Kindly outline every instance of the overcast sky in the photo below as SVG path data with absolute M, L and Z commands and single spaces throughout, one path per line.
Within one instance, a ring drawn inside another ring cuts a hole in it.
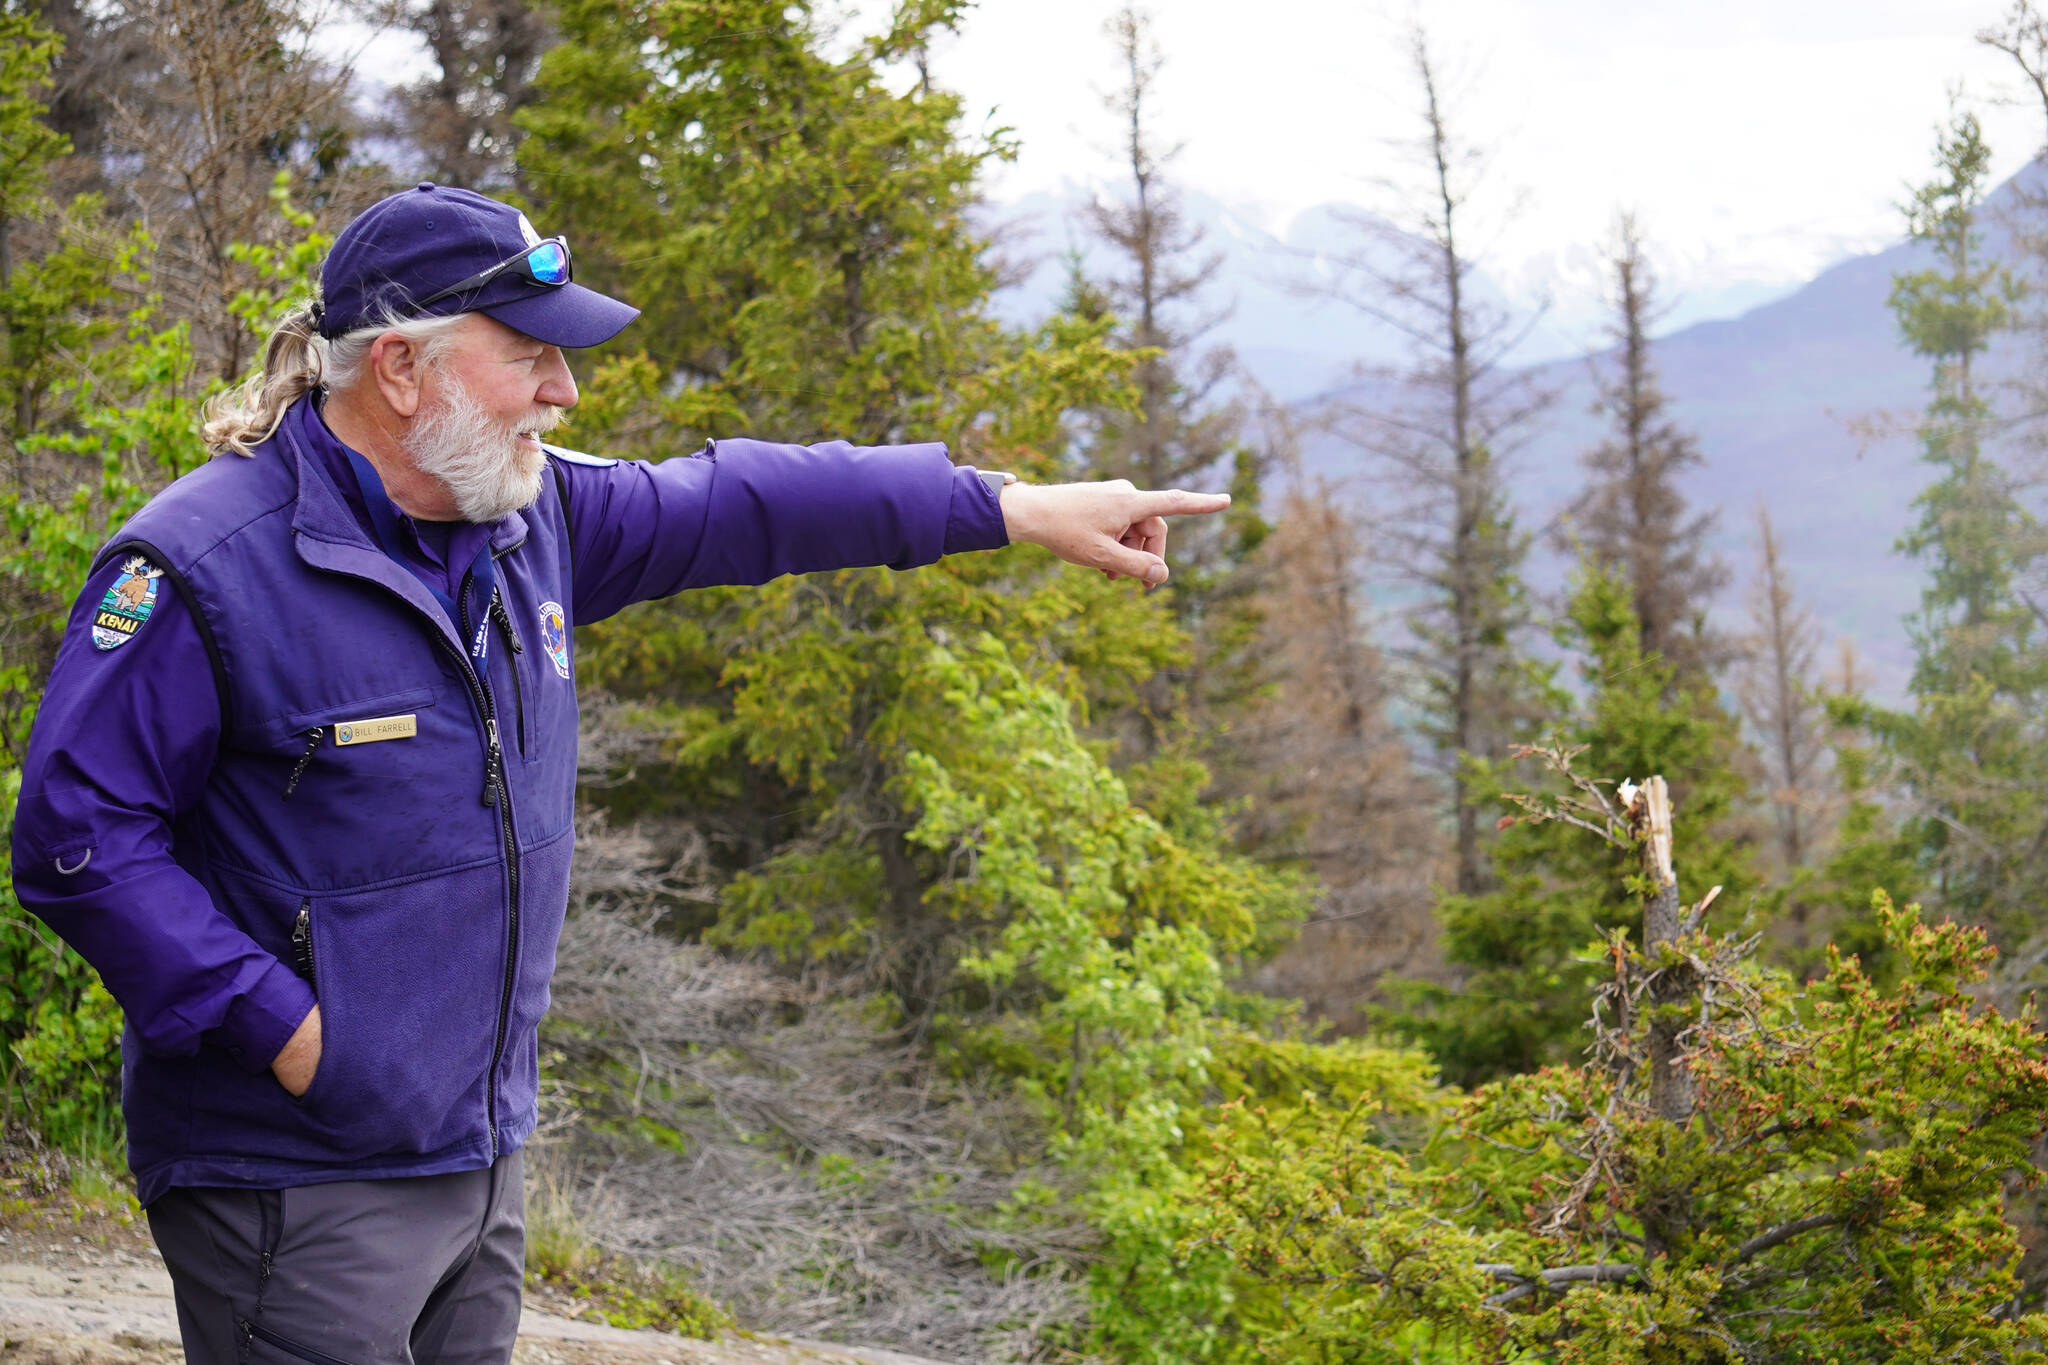
M 1975 44 L 1972 34 L 2004 13 L 2008 0 L 1432 0 L 1422 8 L 1325 0 L 1152 0 L 1153 29 L 1166 60 L 1154 101 L 1161 134 L 1185 145 L 1171 173 L 1277 234 L 1318 202 L 1372 202 L 1372 179 L 1387 169 L 1389 140 L 1414 135 L 1417 105 L 1401 33 L 1419 11 L 1451 81 L 1456 124 L 1468 140 L 1493 148 L 1489 271 L 1513 292 L 1598 292 L 1598 251 L 1619 206 L 1637 211 L 1668 290 L 1687 295 L 1687 318 L 1735 312 L 1841 258 L 1895 241 L 1906 184 L 1929 174 L 1934 129 L 1956 84 L 1985 120 L 2000 180 L 2035 153 L 2048 126 L 2037 99 L 2000 105 L 2016 91 L 2005 57 Z M 1119 79 L 1105 22 L 1118 0 L 980 0 L 934 55 L 935 77 L 968 97 L 972 127 L 991 120 L 1015 130 L 1022 156 L 992 179 L 993 198 L 1113 184 L 1115 125 L 1101 98 Z M 358 69 L 403 79 L 426 68 L 419 40 L 389 33 L 362 53 Z M 857 24 L 887 0 L 837 0 Z
M 1457 88 L 1456 119 L 1469 138 L 1492 146 L 1501 206 L 1522 193 L 1498 240 L 1500 273 L 1580 277 L 1619 205 L 1635 207 L 1673 284 L 1707 290 L 1802 281 L 1828 262 L 1896 239 L 1906 181 L 1926 177 L 1934 131 L 1957 81 L 1985 119 L 2000 179 L 2026 162 L 2048 127 L 2038 104 L 1998 106 L 1993 98 L 2013 89 L 2006 57 L 1974 44 L 1972 33 L 2001 16 L 2008 0 L 1432 0 L 1421 12 Z M 1166 61 L 1157 96 L 1160 128 L 1185 145 L 1174 172 L 1282 232 L 1295 213 L 1322 201 L 1368 199 L 1389 138 L 1413 134 L 1416 102 L 1400 35 L 1414 9 L 1326 0 L 1155 0 L 1150 12 Z M 935 57 L 935 74 L 1022 138 L 1022 157 L 993 184 L 998 199 L 1113 176 L 1113 125 L 1100 96 L 1116 83 L 1115 55 L 1102 27 L 1114 0 L 982 0 Z

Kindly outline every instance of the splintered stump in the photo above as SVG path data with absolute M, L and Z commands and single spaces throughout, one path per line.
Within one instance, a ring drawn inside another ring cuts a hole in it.
M 1672 809 L 1668 785 L 1662 776 L 1652 776 L 1637 790 L 1629 812 L 1641 842 L 1643 869 L 1653 888 L 1644 911 L 1644 957 L 1652 976 L 1647 993 L 1650 1016 L 1649 1042 L 1651 1107 L 1657 1116 L 1682 1125 L 1691 1118 L 1694 1097 L 1691 1081 L 1682 1061 L 1679 1042 L 1694 984 L 1689 966 L 1667 959 L 1666 950 L 1676 944 L 1681 932 L 1681 901 L 1672 859 Z

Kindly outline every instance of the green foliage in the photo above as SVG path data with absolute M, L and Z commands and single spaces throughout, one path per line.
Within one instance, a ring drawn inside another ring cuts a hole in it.
M 1112 345 L 1108 320 L 1059 316 L 1029 335 L 1005 330 L 986 308 L 994 280 L 966 220 L 976 174 L 1007 145 L 960 136 L 958 98 L 923 86 L 895 94 L 882 72 L 953 22 L 953 5 L 907 5 L 848 57 L 827 58 L 809 7 L 747 3 L 666 3 L 564 6 L 564 42 L 544 63 L 523 164 L 602 281 L 633 263 L 618 287 L 647 308 L 636 334 L 661 361 L 629 356 L 607 364 L 578 423 L 613 450 L 663 454 L 733 430 L 878 441 L 945 435 L 984 462 L 1042 477 L 1060 472 L 1069 413 L 1128 404 L 1130 357 Z M 634 702 L 674 765 L 606 797 L 617 808 L 673 814 L 720 832 L 731 876 L 712 938 L 794 960 L 860 963 L 878 972 L 910 1019 L 930 1020 L 947 992 L 973 987 L 954 970 L 1016 911 L 999 897 L 951 891 L 950 854 L 917 837 L 919 781 L 906 764 L 978 739 L 958 697 L 932 682 L 932 658 L 998 630 L 1029 679 L 1067 707 L 1119 706 L 1187 647 L 1162 598 L 1054 566 L 1035 551 L 961 557 L 910 576 L 856 571 L 640 608 L 580 639 L 584 678 Z
M 1277 1175 L 1288 1191 L 1273 1190 L 1275 1217 L 1292 1217 L 1296 1193 L 1312 1201 L 1319 1176 L 1310 1170 L 1327 1156 L 1350 1169 L 1376 1171 L 1366 1182 L 1382 1193 L 1369 1236 L 1400 1240 L 1398 1195 L 1380 1179 L 1404 1183 L 1407 1157 L 1444 1118 L 1448 1096 L 1435 1087 L 1433 1066 L 1425 1056 L 1356 1040 L 1319 1043 L 1236 1034 L 1219 1037 L 1213 1069 L 1216 1093 L 1234 1097 L 1190 1118 L 1188 1137 L 1171 1163 L 1160 1163 L 1145 1181 L 1126 1181 L 1122 1199 L 1100 1215 L 1120 1233 L 1096 1274 L 1099 1338 L 1117 1358 L 1150 1363 L 1287 1358 L 1272 1332 L 1287 1333 L 1281 1320 L 1292 1315 L 1339 1339 L 1361 1328 L 1355 1307 L 1287 1280 L 1288 1271 L 1217 1236 L 1219 1211 L 1255 1172 Z M 1302 1133 L 1328 1123 L 1334 1113 L 1345 1154 L 1322 1154 L 1282 1173 L 1274 1158 Z M 1451 1359 L 1425 1349 L 1429 1330 L 1389 1319 L 1376 1337 L 1397 1361 Z
M 1239 1111 L 1205 1167 L 1210 1217 L 1186 1251 L 1194 1263 L 1220 1254 L 1267 1289 L 1238 1303 L 1260 1360 L 1385 1363 L 1416 1358 L 1597 1362 L 2039 1360 L 2044 1321 L 2010 1314 L 2021 1244 L 2000 1213 L 2001 1180 L 2034 1178 L 2029 1153 L 2048 1092 L 2038 1033 L 1971 1001 L 1991 956 L 1981 933 L 1952 924 L 1930 926 L 1880 895 L 1874 905 L 1900 978 L 1887 988 L 1843 956 L 1804 995 L 1746 958 L 1751 945 L 1699 933 L 1677 946 L 1701 979 L 1689 1054 L 1695 1113 L 1682 1125 L 1656 1115 L 1647 1101 L 1649 1009 L 1628 1008 L 1653 971 L 1672 970 L 1614 938 L 1609 961 L 1616 981 L 1594 1063 L 1544 1069 L 1487 1086 L 1456 1108 L 1420 1158 L 1403 1159 L 1360 1133 L 1372 1099 L 1275 1112 Z M 1663 1246 L 1644 1254 L 1653 1226 Z
M 0 793 L 6 797 L 0 839 L 12 824 L 20 760 L 66 611 L 104 539 L 160 486 L 206 458 L 198 436 L 199 401 L 187 324 L 163 322 L 149 277 L 150 241 L 139 229 L 113 234 L 91 196 L 55 206 L 43 194 L 48 163 L 69 148 L 39 121 L 55 38 L 10 15 L 0 17 L 0 139 L 9 173 L 0 194 L 0 228 L 13 244 L 0 279 L 0 443 L 12 456 L 11 480 L 0 486 L 0 600 L 8 609 L 5 658 L 0 663 Z M 0 973 L 11 985 L 0 997 L 1 1111 L 7 1120 L 31 1123 L 44 1140 L 73 1151 L 109 1158 L 119 1146 L 119 1011 L 90 967 L 21 910 L 8 877 L 0 881 Z
M 183 326 L 155 333 L 144 309 L 119 338 L 100 347 L 94 370 L 75 380 L 74 423 L 67 428 L 21 434 L 18 444 L 40 455 L 60 456 L 69 468 L 98 468 L 98 479 L 76 486 L 66 500 L 46 500 L 15 490 L 0 491 L 0 516 L 10 533 L 0 557 L 9 599 L 29 603 L 28 626 L 53 636 L 62 627 L 63 609 L 110 531 L 145 502 L 150 490 L 204 457 L 197 436 L 197 403 L 186 394 L 191 357 Z M 9 1115 L 33 1122 L 47 1140 L 74 1150 L 105 1152 L 119 1144 L 119 1011 L 90 967 L 28 917 L 14 898 L 11 875 L 0 888 L 0 960 L 14 989 L 0 996 L 0 1037 L 10 1049 L 4 1104 Z M 40 694 L 42 667 L 10 662 L 0 669 L 5 751 L 0 763 L 10 827 L 22 753 Z
M 932 650 L 926 675 L 912 681 L 901 701 L 908 751 L 901 780 L 905 805 L 921 812 L 909 840 L 958 868 L 925 893 L 949 918 L 1001 925 L 986 949 L 963 960 L 962 970 L 1010 1006 L 992 1027 L 1034 1058 L 1019 1078 L 1093 1165 L 1127 1148 L 1150 1152 L 1177 1143 L 1179 1107 L 1200 1097 L 1206 1082 L 1218 1016 L 1229 1013 L 1223 964 L 1300 910 L 1298 885 L 1241 859 L 1183 843 L 1129 801 L 1122 784 L 1075 735 L 1064 699 L 1022 673 L 999 642 L 985 636 L 971 651 Z M 942 709 L 923 693 L 942 693 L 952 704 Z
M 1821 867 L 1797 870 L 1785 894 L 1788 904 L 1800 905 L 1825 932 L 1821 950 L 1789 958 L 1786 965 L 1804 976 L 1825 971 L 1827 948 L 1860 958 L 1866 970 L 1882 981 L 1890 981 L 1893 966 L 1880 924 L 1870 913 L 1870 888 L 1883 887 L 1904 898 L 1917 897 L 1923 886 L 1922 862 L 1914 832 L 1902 828 L 1882 798 L 1896 781 L 1895 763 L 1889 752 L 1868 743 L 1875 709 L 1861 696 L 1832 695 L 1825 700 L 1834 731 L 1833 750 L 1836 782 L 1846 800 L 1836 825 L 1833 846 Z
M 645 309 L 634 338 L 690 383 L 673 401 L 671 420 L 709 435 L 745 430 L 878 441 L 898 432 L 942 430 L 955 384 L 970 390 L 999 329 L 966 302 L 985 295 L 991 280 L 964 222 L 974 176 L 989 159 L 1010 153 L 1005 142 L 966 143 L 957 135 L 958 97 L 920 88 L 899 97 L 883 81 L 882 64 L 911 57 L 955 19 L 957 3 L 931 0 L 897 6 L 886 31 L 860 41 L 850 56 L 829 57 L 811 6 L 756 0 L 572 0 L 556 10 L 564 41 L 547 56 L 537 82 L 542 97 L 519 117 L 529 132 L 521 169 L 556 217 L 568 217 L 596 282 L 619 284 Z
M 891 795 L 919 816 L 906 841 L 943 871 L 924 885 L 920 905 L 968 948 L 957 964 L 963 982 L 981 988 L 935 1022 L 945 1053 L 957 1067 L 1006 1078 L 1055 1134 L 1054 1158 L 1089 1178 L 1089 1215 L 1106 1240 L 1090 1278 L 1098 1305 L 1096 1337 L 1128 1359 L 1191 1360 L 1229 1303 L 1226 1283 L 1175 1269 L 1171 1254 L 1190 1206 L 1176 1155 L 1219 1084 L 1242 1085 L 1258 1043 L 1232 1019 L 1254 1020 L 1261 1011 L 1228 990 L 1225 966 L 1300 913 L 1302 889 L 1291 879 L 1180 837 L 1130 801 L 1122 783 L 1075 731 L 1068 700 L 1020 666 L 1014 650 L 985 635 L 964 648 L 928 647 L 922 666 L 905 675 L 878 728 L 900 746 Z M 806 858 L 807 882 L 766 899 L 767 878 L 785 876 L 789 861 L 735 882 L 732 903 L 801 905 L 797 895 L 828 893 L 836 868 Z
M 0 366 L 0 429 L 4 429 L 17 485 L 27 477 L 28 463 L 19 441 L 54 415 L 50 409 L 77 360 L 111 324 L 99 309 L 112 297 L 110 274 L 93 241 L 100 209 L 96 200 L 82 199 L 61 212 L 47 198 L 48 164 L 70 151 L 69 140 L 43 123 L 50 69 L 59 48 L 59 38 L 28 14 L 0 13 L 0 244 Z
M 1612 930 L 1640 931 L 1642 886 L 1631 881 L 1627 857 L 1563 826 L 1505 816 L 1492 853 L 1498 889 L 1478 896 L 1447 896 L 1438 907 L 1446 959 L 1466 969 L 1458 987 L 1413 982 L 1403 987 L 1408 1009 L 1392 1021 L 1431 1050 L 1451 1080 L 1464 1084 L 1571 1060 L 1584 1050 L 1586 1006 L 1601 971 L 1599 945 Z M 1726 758 L 1737 743 L 1733 722 L 1704 686 L 1679 682 L 1669 660 L 1644 656 L 1629 585 L 1619 572 L 1588 559 L 1580 567 L 1559 643 L 1579 656 L 1581 697 L 1550 689 L 1556 735 L 1593 771 L 1642 777 L 1661 772 L 1674 778 L 1678 846 L 1687 880 L 1745 898 L 1756 886 L 1744 854 L 1717 831 L 1743 787 Z M 1505 793 L 1530 791 L 1527 775 L 1513 762 L 1471 765 L 1472 789 L 1497 804 Z
M 0 977 L 11 984 L 0 996 L 0 1037 L 8 1051 L 0 1060 L 0 1130 L 20 1122 L 31 1126 L 43 1141 L 71 1153 L 103 1159 L 117 1155 L 122 1140 L 118 1109 L 120 1013 L 89 966 L 18 906 L 12 888 L 11 831 L 20 775 L 12 764 L 0 768 Z

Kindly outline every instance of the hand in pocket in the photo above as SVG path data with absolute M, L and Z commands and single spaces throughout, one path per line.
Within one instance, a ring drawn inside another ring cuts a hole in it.
M 311 1085 L 319 1065 L 322 1048 L 320 1008 L 316 1003 L 271 1064 L 273 1074 L 289 1093 L 296 1097 L 302 1097 Z

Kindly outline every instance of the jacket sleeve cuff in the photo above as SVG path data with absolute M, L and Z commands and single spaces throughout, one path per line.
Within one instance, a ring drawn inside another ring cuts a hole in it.
M 973 466 L 956 466 L 953 470 L 947 521 L 942 554 L 1000 548 L 1010 543 L 1006 530 L 998 496 L 987 485 Z
M 250 986 L 233 1000 L 218 1032 L 231 1056 L 245 1069 L 255 1074 L 266 1071 L 317 1002 L 311 986 L 281 963 L 273 961 Z

